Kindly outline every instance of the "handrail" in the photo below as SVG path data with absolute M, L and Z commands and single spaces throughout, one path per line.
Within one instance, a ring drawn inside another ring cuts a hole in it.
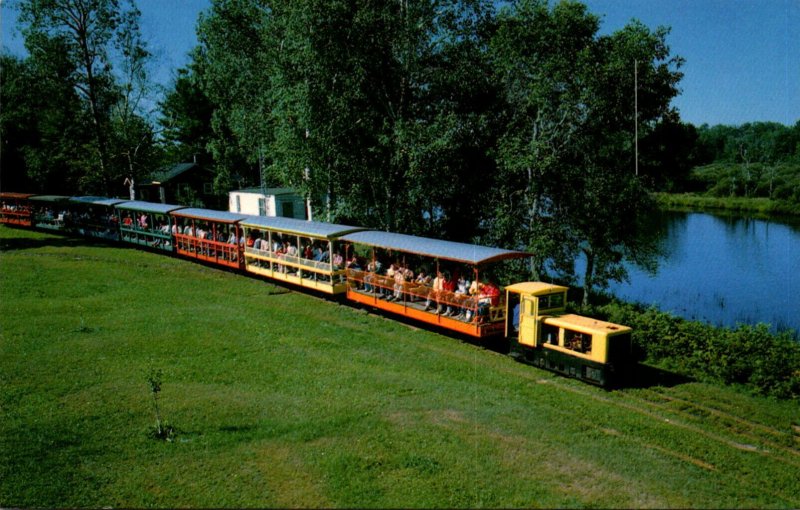
M 413 282 L 404 282 L 400 288 L 396 287 L 395 280 L 386 276 L 361 270 L 347 269 L 346 273 L 348 282 L 355 282 L 369 288 L 381 289 L 381 294 L 388 295 L 395 295 L 398 291 L 403 299 L 394 301 L 404 303 L 425 300 L 437 305 L 472 311 L 472 316 L 476 317 L 485 322 L 499 322 L 505 320 L 505 306 L 501 303 L 497 306 L 491 306 L 491 300 L 490 296 L 462 294 L 450 291 L 435 291 L 432 286 Z

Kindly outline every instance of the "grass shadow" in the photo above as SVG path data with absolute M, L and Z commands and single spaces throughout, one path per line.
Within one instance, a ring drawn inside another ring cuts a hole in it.
M 665 387 L 669 388 L 696 381 L 693 378 L 667 370 L 642 363 L 637 363 L 634 367 L 631 376 L 628 381 L 624 386 L 628 388 L 638 388 L 642 389 L 654 387 Z
M 28 250 L 50 247 L 62 248 L 70 248 L 92 246 L 100 246 L 104 245 L 111 246 L 115 246 L 102 241 L 73 237 L 55 237 L 46 239 L 26 238 L 6 238 L 0 239 L 0 251 L 5 252 Z

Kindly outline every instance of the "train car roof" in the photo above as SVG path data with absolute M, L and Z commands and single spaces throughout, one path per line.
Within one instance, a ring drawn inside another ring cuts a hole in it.
M 591 334 L 601 332 L 608 334 L 617 334 L 628 333 L 632 331 L 630 327 L 574 314 L 567 314 L 555 317 L 549 317 L 546 321 L 550 324 L 560 327 L 577 330 Z
M 519 293 L 534 295 L 548 294 L 550 293 L 567 291 L 568 287 L 542 282 L 522 282 L 506 286 L 506 290 Z
M 280 217 L 251 216 L 242 222 L 242 225 L 289 233 L 296 235 L 312 237 L 317 237 L 329 239 L 336 238 L 349 233 L 365 230 L 365 228 L 345 225 Z
M 69 201 L 76 203 L 82 203 L 87 204 L 96 205 L 113 206 L 125 202 L 125 200 L 120 199 L 116 199 L 104 197 L 94 196 L 73 196 L 75 197 L 70 197 Z
M 365 245 L 404 252 L 417 254 L 433 258 L 443 259 L 475 265 L 483 264 L 508 259 L 531 257 L 529 253 L 471 244 L 440 240 L 393 233 L 378 231 L 362 231 L 342 236 L 342 240 Z
M 69 201 L 70 197 L 69 196 L 47 195 L 35 195 L 29 198 L 33 201 L 52 202 L 64 202 Z
M 176 210 L 186 208 L 186 206 L 170 204 L 154 203 L 142 201 L 127 201 L 116 205 L 118 209 L 132 210 L 145 212 L 165 214 Z
M 174 210 L 171 214 L 178 216 L 191 218 L 230 223 L 238 222 L 249 218 L 249 216 L 238 213 L 233 213 L 225 211 L 221 211 L 196 208 L 183 208 L 185 209 Z
M 29 198 L 35 194 L 24 193 L 12 192 L 0 192 L 0 198 L 21 199 L 25 199 Z

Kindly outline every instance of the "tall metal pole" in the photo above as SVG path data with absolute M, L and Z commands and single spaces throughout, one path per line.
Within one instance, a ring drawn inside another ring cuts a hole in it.
M 634 59 L 634 76 L 635 110 L 635 174 L 637 177 L 639 173 L 638 168 L 638 60 Z

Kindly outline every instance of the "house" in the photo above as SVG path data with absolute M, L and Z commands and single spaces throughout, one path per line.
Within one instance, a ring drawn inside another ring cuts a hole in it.
M 308 219 L 305 199 L 292 188 L 259 188 L 255 187 L 233 191 L 229 192 L 229 212 L 263 216 L 284 217 L 300 219 Z
M 214 174 L 211 170 L 196 163 L 182 163 L 171 166 L 163 167 L 155 172 L 147 179 L 137 185 L 138 199 L 145 201 L 195 206 L 213 208 L 218 208 L 224 204 L 223 199 L 214 193 Z

